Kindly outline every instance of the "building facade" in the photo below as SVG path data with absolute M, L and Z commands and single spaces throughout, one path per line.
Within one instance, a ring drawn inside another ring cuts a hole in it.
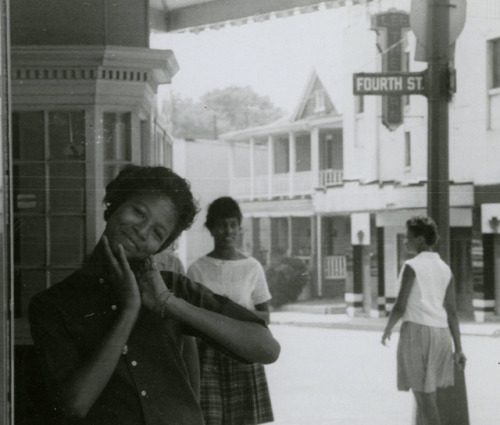
M 403 121 L 398 125 L 384 125 L 388 102 L 380 96 L 353 96 L 352 80 L 353 73 L 388 71 L 388 63 L 396 63 L 401 71 L 424 71 L 427 63 L 414 61 L 417 41 L 407 25 L 410 2 L 398 2 L 396 11 L 392 1 L 382 1 L 363 5 L 355 5 L 339 13 L 345 13 L 343 69 L 318 70 L 311 76 L 295 112 L 290 118 L 269 125 L 223 135 L 232 152 L 232 164 L 240 164 L 245 157 L 247 166 L 231 166 L 231 193 L 242 202 L 246 215 L 252 218 L 249 232 L 253 254 L 265 263 L 278 250 L 301 258 L 312 267 L 315 277 L 310 296 L 325 297 L 344 296 L 350 314 L 384 315 L 392 308 L 398 289 L 398 273 L 407 255 L 404 242 L 405 222 L 411 215 L 427 213 L 427 99 L 423 96 L 402 96 L 396 100 Z M 450 233 L 451 265 L 456 281 L 458 307 L 461 314 L 480 321 L 500 311 L 500 245 L 498 233 L 500 170 L 495 161 L 500 149 L 500 81 L 500 7 L 495 1 L 468 3 L 465 28 L 455 44 L 454 57 L 458 87 L 449 104 L 450 118 Z M 390 14 L 405 23 L 393 39 L 376 25 Z

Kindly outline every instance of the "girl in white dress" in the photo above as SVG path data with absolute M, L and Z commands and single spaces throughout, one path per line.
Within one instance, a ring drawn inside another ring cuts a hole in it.
M 269 309 L 268 302 L 271 298 L 262 266 L 258 261 L 239 252 L 236 247 L 241 225 L 242 215 L 238 204 L 231 197 L 223 197 L 215 200 L 209 207 L 205 224 L 214 239 L 214 249 L 205 256 L 198 259 L 190 266 L 187 273 L 190 278 L 201 283 L 217 294 L 225 296 L 244 307 L 255 312 L 269 322 Z M 273 421 L 273 415 L 264 367 L 260 364 L 245 364 L 234 360 L 200 341 L 199 346 L 201 385 L 200 402 L 204 416 L 207 425 L 251 425 Z
M 398 390 L 405 391 L 412 389 L 417 403 L 417 415 L 428 425 L 441 425 L 436 396 L 436 388 L 454 385 L 454 360 L 461 367 L 465 367 L 466 357 L 462 351 L 460 334 L 455 304 L 455 286 L 450 268 L 433 249 L 438 239 L 437 226 L 431 218 L 423 216 L 416 216 L 409 219 L 406 224 L 407 229 L 406 242 L 408 251 L 417 254 L 413 259 L 406 261 L 399 278 L 401 286 L 396 302 L 392 310 L 385 330 L 382 337 L 382 345 L 390 338 L 392 329 L 398 321 L 402 319 L 397 358 L 397 378 Z

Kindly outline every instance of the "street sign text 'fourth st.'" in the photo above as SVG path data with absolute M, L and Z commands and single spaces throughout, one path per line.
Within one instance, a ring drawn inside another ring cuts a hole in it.
M 391 73 L 357 73 L 353 75 L 353 91 L 355 95 L 405 95 L 418 94 L 425 95 L 425 72 L 412 73 L 410 72 L 393 72 Z

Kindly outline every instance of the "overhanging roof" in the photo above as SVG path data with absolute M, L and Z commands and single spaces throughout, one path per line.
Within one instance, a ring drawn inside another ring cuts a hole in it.
M 239 25 L 247 23 L 264 21 L 269 19 L 283 17 L 354 4 L 365 4 L 373 0 L 331 0 L 327 1 L 309 0 L 150 0 L 151 22 L 151 30 L 159 32 L 182 32 L 186 31 L 197 32 L 207 28 L 216 29 L 229 25 Z

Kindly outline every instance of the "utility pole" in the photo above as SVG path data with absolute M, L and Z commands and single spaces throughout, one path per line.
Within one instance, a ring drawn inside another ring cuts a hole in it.
M 438 250 L 443 261 L 449 262 L 450 256 L 450 222 L 449 211 L 450 207 L 449 192 L 449 119 L 448 103 L 449 99 L 449 64 L 450 4 L 449 0 L 429 0 L 428 5 L 428 20 L 427 24 L 428 38 L 428 68 L 427 72 L 428 102 L 428 156 L 427 209 L 428 215 L 434 219 L 438 227 L 440 238 Z

